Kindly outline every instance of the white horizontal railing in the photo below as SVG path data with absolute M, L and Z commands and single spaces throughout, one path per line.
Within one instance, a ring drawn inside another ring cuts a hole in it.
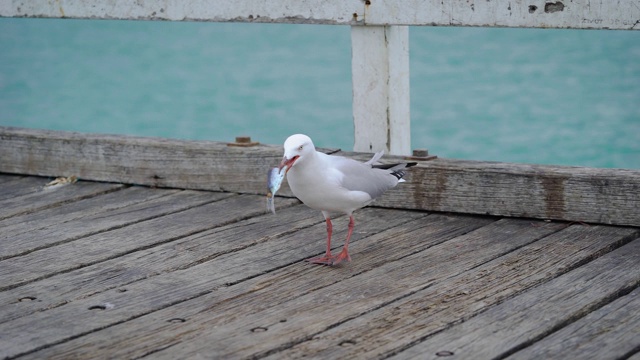
M 373 151 L 384 150 L 396 154 L 408 154 L 410 150 L 409 75 L 408 26 L 469 26 L 640 30 L 640 0 L 374 0 L 149 0 L 140 1 L 118 0 L 0 0 L 0 17 L 29 17 L 104 19 L 194 21 L 351 25 L 352 29 L 352 53 L 353 109 L 356 151 Z
M 419 0 L 275 0 L 267 1 L 245 0 L 148 0 L 141 1 L 119 0 L 0 0 L 0 17 L 34 17 L 112 19 L 189 21 L 303 23 L 343 25 L 381 25 L 478 26 L 556 28 L 640 30 L 640 2 L 636 0 Z

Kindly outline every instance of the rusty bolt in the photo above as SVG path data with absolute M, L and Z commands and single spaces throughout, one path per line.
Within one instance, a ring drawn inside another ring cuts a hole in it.
M 426 149 L 414 149 L 412 155 L 412 156 L 417 157 L 428 157 L 429 155 L 428 150 Z
M 244 144 L 252 142 L 251 141 L 251 137 L 249 136 L 238 136 L 235 138 L 235 142 L 237 143 L 241 143 Z
M 253 142 L 250 136 L 237 136 L 234 143 L 227 143 L 228 146 L 245 147 L 249 147 L 259 145 L 259 142 Z

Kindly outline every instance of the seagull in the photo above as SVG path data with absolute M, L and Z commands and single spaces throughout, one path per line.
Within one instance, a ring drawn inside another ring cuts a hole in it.
M 279 167 L 279 171 L 285 168 L 287 180 L 294 195 L 306 205 L 313 209 L 320 210 L 325 218 L 327 231 L 327 245 L 324 256 L 307 259 L 311 263 L 326 265 L 335 265 L 343 261 L 351 261 L 348 251 L 349 241 L 355 225 L 353 212 L 369 204 L 387 190 L 394 187 L 400 182 L 404 182 L 405 169 L 417 163 L 375 164 L 385 153 L 382 151 L 374 155 L 372 159 L 364 163 L 344 157 L 325 154 L 316 150 L 311 138 L 302 134 L 296 134 L 288 137 L 284 144 L 284 155 Z M 331 254 L 332 223 L 330 217 L 330 213 L 345 213 L 349 218 L 348 232 L 342 251 L 336 255 Z

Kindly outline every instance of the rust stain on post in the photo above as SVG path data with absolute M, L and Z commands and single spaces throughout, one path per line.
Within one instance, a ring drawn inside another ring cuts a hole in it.
M 411 178 L 423 177 L 419 182 L 422 184 L 415 184 L 412 190 L 413 199 L 421 205 L 423 209 L 435 210 L 438 211 L 442 209 L 442 201 L 448 189 L 447 183 L 449 174 L 445 171 L 429 171 L 425 169 L 415 169 L 421 172 L 421 174 L 412 173 Z
M 544 176 L 539 180 L 544 190 L 545 214 L 547 218 L 563 219 L 565 214 L 565 184 L 566 178 Z

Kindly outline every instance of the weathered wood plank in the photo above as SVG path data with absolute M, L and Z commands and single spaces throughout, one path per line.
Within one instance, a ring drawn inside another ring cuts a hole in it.
M 18 182 L 22 179 L 25 179 L 26 177 L 21 175 L 17 175 L 7 174 L 0 173 L 0 185 L 4 185 L 11 182 Z M 4 187 L 0 187 L 0 194 L 4 194 Z
M 266 194 L 266 173 L 272 167 L 278 165 L 282 157 L 282 148 L 277 146 L 231 147 L 225 143 L 202 141 L 187 141 L 167 139 L 78 133 L 0 127 L 0 157 L 4 160 L 0 165 L 0 170 L 9 173 L 48 176 L 66 176 L 75 175 L 82 179 L 117 182 L 151 186 Z M 286 192 L 286 186 L 280 193 Z
M 48 190 L 44 190 L 39 186 L 31 187 L 32 181 L 26 181 L 26 186 L 24 191 L 17 191 L 19 195 L 6 198 L 0 201 L 0 220 L 44 209 L 56 207 L 68 202 L 76 201 L 119 190 L 125 187 L 123 184 L 110 184 L 91 182 L 79 182 L 56 189 Z
M 439 358 L 436 354 L 441 351 L 449 351 L 461 358 L 500 358 L 528 345 L 559 329 L 617 298 L 619 294 L 635 288 L 640 284 L 640 239 L 630 243 L 575 270 L 541 285 L 535 289 L 522 294 L 506 301 L 469 320 L 443 331 L 396 355 L 392 359 L 413 359 L 417 357 L 425 359 L 435 359 Z
M 38 281 L 24 285 L 12 291 L 0 292 L 0 323 L 45 310 L 76 300 L 167 272 L 183 270 L 225 254 L 242 250 L 280 236 L 284 236 L 325 221 L 317 212 L 302 205 L 279 209 L 277 216 L 268 214 L 251 218 L 183 238 L 172 242 L 141 250 L 70 272 L 63 273 Z M 37 301 L 20 303 L 16 300 L 32 298 Z M 341 235 L 343 229 L 336 225 L 336 235 Z M 286 205 L 292 201 L 285 201 L 282 205 Z
M 166 273 L 126 285 L 126 292 L 115 289 L 42 312 L 0 324 L 0 331 L 7 336 L 0 338 L 0 356 L 11 356 L 34 350 L 46 344 L 54 344 L 138 317 L 205 294 L 235 296 L 222 289 L 235 288 L 232 284 L 250 279 L 265 279 L 259 275 L 296 262 L 300 271 L 317 271 L 321 267 L 299 262 L 315 251 L 320 253 L 322 245 L 305 239 L 323 239 L 325 228 L 324 224 L 318 224 L 295 233 L 276 237 L 250 247 L 243 251 L 227 253 L 184 270 Z M 423 213 L 408 214 L 395 210 L 364 209 L 359 215 L 360 222 L 367 231 L 387 229 L 391 226 L 400 224 L 400 231 L 409 223 L 424 228 L 439 221 L 418 221 L 430 217 Z M 438 222 L 450 224 L 454 221 L 458 227 L 467 231 L 488 222 L 483 219 L 475 220 L 462 217 L 455 220 Z M 103 314 L 87 311 L 89 307 L 106 303 L 115 305 Z M 75 326 L 61 329 L 60 320 L 74 318 Z M 31 332 L 25 337 L 24 329 L 32 328 L 34 321 L 40 324 L 38 333 Z M 360 243 L 367 233 L 354 233 L 354 245 Z M 450 237 L 454 230 L 440 226 L 440 234 Z M 392 261 L 403 254 L 392 254 L 383 261 Z M 187 304 L 181 309 L 190 313 L 194 306 Z M 233 240 L 225 236 L 221 241 Z M 310 282 L 308 286 L 316 286 Z
M 499 254 L 522 245 L 557 229 L 558 224 L 545 224 L 541 227 L 531 227 L 528 222 L 510 220 L 492 224 L 471 232 L 470 219 L 432 215 L 424 219 L 376 235 L 366 241 L 364 250 L 360 245 L 353 247 L 358 260 L 350 264 L 348 271 L 318 267 L 290 266 L 268 274 L 166 309 L 153 315 L 107 329 L 105 333 L 95 335 L 92 347 L 81 351 L 89 351 L 106 339 L 117 339 L 123 351 L 116 356 L 134 357 L 170 346 L 186 356 L 191 356 L 209 340 L 206 352 L 211 356 L 244 357 L 279 347 L 296 339 L 306 338 L 320 329 L 326 329 L 387 302 L 405 296 L 409 293 L 481 263 Z M 511 231 L 528 225 L 525 236 L 511 242 L 491 239 L 485 235 L 493 229 L 504 228 L 503 232 L 498 231 L 497 238 L 512 236 Z M 157 321 L 168 316 L 186 318 L 188 322 L 170 327 Z M 459 244 L 471 243 L 474 251 L 464 251 L 464 259 L 454 264 L 449 257 L 461 254 Z M 436 257 L 447 260 L 449 266 L 446 272 L 431 272 Z M 77 350 L 80 343 L 87 347 L 88 340 L 84 339 L 66 348 Z M 143 327 L 154 334 L 143 338 L 138 335 Z M 266 332 L 254 333 L 250 330 L 257 327 L 269 328 Z M 203 327 L 214 340 L 201 338 Z
M 499 221 L 443 243 L 423 245 L 423 251 L 415 252 L 399 261 L 386 263 L 333 284 L 307 292 L 299 292 L 299 282 L 269 288 L 254 294 L 248 294 L 221 305 L 225 309 L 233 307 L 239 314 L 233 320 L 225 319 L 219 314 L 205 314 L 193 324 L 215 329 L 208 334 L 198 334 L 191 332 L 192 339 L 183 338 L 181 342 L 166 350 L 153 354 L 160 358 L 168 358 L 180 353 L 191 356 L 204 350 L 205 344 L 215 338 L 215 347 L 208 346 L 207 351 L 218 357 L 243 357 L 260 356 L 304 339 L 309 339 L 320 332 L 404 297 L 420 289 L 431 286 L 451 276 L 468 269 L 556 229 L 531 228 L 522 236 L 510 242 L 501 241 L 482 235 L 493 229 L 499 239 L 516 228 L 522 229 L 522 221 L 519 225 L 514 221 Z M 266 293 L 276 294 L 284 298 L 277 303 L 262 304 L 259 299 L 272 297 Z M 472 255 L 468 251 L 461 255 L 459 245 L 472 242 L 472 248 L 479 250 Z M 407 237 L 415 236 L 430 241 L 431 235 L 424 236 L 424 231 L 417 230 L 403 235 Z M 328 274 L 304 277 L 315 284 L 322 280 L 313 277 L 322 277 Z M 252 333 L 251 328 L 262 327 L 269 331 Z M 507 231 L 495 232 L 500 226 Z M 247 335 L 238 338 L 238 333 Z M 452 257 L 458 257 L 453 262 Z
M 187 191 L 180 195 L 163 199 L 163 197 L 178 193 L 181 190 L 155 189 L 136 186 L 70 203 L 66 203 L 54 208 L 30 213 L 20 216 L 16 216 L 0 221 L 0 260 L 15 256 L 93 234 L 124 226 L 202 203 L 212 200 L 210 194 L 199 194 L 191 191 Z M 144 212 L 139 217 L 131 214 L 137 211 Z
M 160 212 L 149 218 L 146 214 L 148 210 L 143 207 L 127 215 L 133 219 L 137 218 L 142 220 L 125 227 L 116 227 L 112 230 L 101 232 L 85 237 L 58 240 L 57 245 L 30 252 L 20 256 L 7 259 L 0 262 L 0 274 L 3 278 L 0 290 L 10 288 L 61 272 L 68 271 L 105 260 L 141 248 L 168 241 L 175 237 L 184 236 L 218 226 L 245 216 L 237 210 L 224 208 L 230 203 L 256 201 L 248 195 L 239 200 L 229 194 L 179 192 L 172 196 L 165 197 L 159 206 Z M 64 236 L 63 230 L 59 236 Z
M 640 170 L 587 168 L 449 160 L 436 160 L 427 162 L 411 172 L 410 181 L 393 191 L 388 192 L 376 204 L 394 206 L 401 201 L 405 202 L 407 208 L 411 208 L 521 217 L 528 217 L 622 225 L 640 226 Z
M 478 314 L 495 305 L 513 296 L 567 272 L 600 255 L 618 247 L 638 235 L 638 231 L 631 229 L 574 225 L 514 251 L 494 260 L 415 293 L 394 303 L 370 312 L 316 335 L 311 339 L 284 350 L 275 352 L 271 358 L 299 358 L 303 356 L 314 358 L 373 358 L 391 355 L 427 337 Z
M 497 0 L 486 2 L 423 0 L 398 1 L 394 0 L 381 0 L 365 2 L 357 0 L 342 0 L 338 1 L 312 0 L 257 2 L 249 0 L 222 0 L 202 2 L 196 1 L 186 2 L 178 0 L 150 0 L 142 2 L 132 2 L 124 0 L 62 0 L 54 2 L 43 0 L 32 0 L 28 2 L 15 0 L 0 2 L 0 16 L 11 17 L 35 17 L 191 21 L 295 23 L 359 25 L 421 25 L 444 26 L 484 26 L 600 29 L 639 29 L 640 10 L 632 0 L 613 2 L 603 0 L 591 1 L 582 0 L 547 2 L 539 0 L 530 1 L 516 0 Z
M 531 227 L 529 223 L 513 220 L 501 220 L 423 251 L 415 253 L 398 262 L 391 262 L 313 292 L 299 294 L 295 283 L 290 286 L 276 286 L 267 291 L 277 292 L 287 300 L 278 304 L 264 304 L 265 295 L 249 294 L 242 302 L 233 304 L 234 311 L 243 315 L 231 320 L 222 318 L 219 313 L 208 320 L 204 315 L 202 324 L 215 325 L 215 330 L 207 334 L 197 334 L 194 339 L 184 339 L 172 347 L 154 354 L 158 358 L 170 358 L 179 354 L 192 356 L 205 350 L 221 357 L 240 357 L 263 356 L 277 349 L 308 339 L 339 324 L 394 302 L 422 289 L 430 287 L 449 278 L 502 255 L 516 248 L 557 230 L 557 225 L 548 224 L 541 227 Z M 256 326 L 266 327 L 268 331 L 255 334 L 249 331 Z M 507 236 L 511 238 L 515 230 L 522 234 L 509 242 L 503 240 Z M 243 330 L 245 337 L 238 337 L 238 328 Z M 206 346 L 215 338 L 216 346 Z M 264 305 L 257 305 L 259 297 Z M 287 319 L 282 324 L 279 319 Z M 227 307 L 223 304 L 221 310 Z
M 527 217 L 624 225 L 640 226 L 640 170 L 586 168 L 437 159 L 425 162 L 411 169 L 407 181 L 387 193 L 374 204 L 389 207 L 519 217 Z M 261 194 L 266 193 L 266 174 L 268 169 L 278 164 L 282 155 L 281 146 L 229 147 L 225 143 L 85 134 L 0 127 L 0 157 L 7 160 L 0 164 L 0 171 L 12 173 L 48 176 L 75 175 L 85 179 L 154 186 Z M 291 191 L 285 183 L 279 194 L 291 196 Z M 344 156 L 356 157 L 364 154 L 341 152 Z M 402 160 L 397 157 L 388 157 L 386 161 Z
M 640 287 L 632 292 L 595 311 L 524 349 L 512 355 L 506 359 L 581 359 L 585 360 L 592 359 L 596 360 L 607 359 L 622 359 L 640 350 Z
M 21 177 L 13 176 L 14 180 L 5 182 L 0 189 L 0 201 L 20 196 L 37 192 L 42 191 L 43 187 L 46 183 L 43 178 L 37 177 Z
M 0 200 L 2 200 L 13 197 L 36 191 L 44 186 L 43 178 L 0 174 Z

